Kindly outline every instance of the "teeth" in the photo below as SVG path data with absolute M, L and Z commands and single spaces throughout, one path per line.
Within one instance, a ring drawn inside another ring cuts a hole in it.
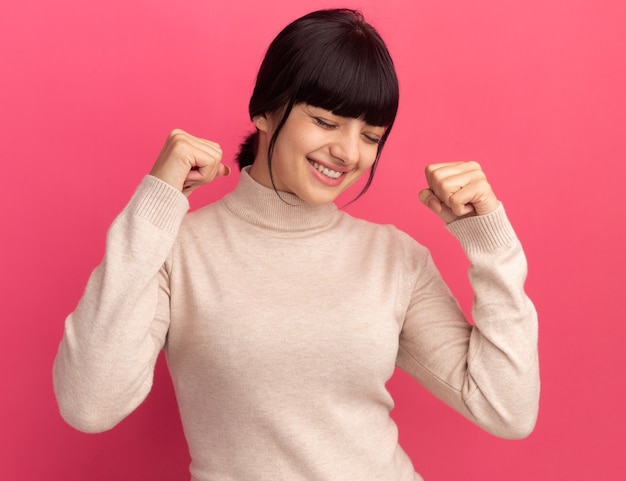
M 339 178 L 342 174 L 342 172 L 338 172 L 327 168 L 317 163 L 318 162 L 311 161 L 311 163 L 315 169 L 316 169 L 321 173 L 322 173 L 328 177 L 335 179 Z

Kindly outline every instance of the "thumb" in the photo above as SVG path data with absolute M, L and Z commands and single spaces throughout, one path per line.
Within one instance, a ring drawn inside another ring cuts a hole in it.
M 218 171 L 217 172 L 216 177 L 225 177 L 230 175 L 231 173 L 231 169 L 228 165 L 220 163 L 218 167 Z
M 432 190 L 428 189 L 424 189 L 419 193 L 419 197 L 420 201 L 432 211 L 440 217 L 444 222 L 449 223 L 457 219 L 458 217 L 453 211 L 438 198 Z
M 436 196 L 432 190 L 428 189 L 424 189 L 419 192 L 419 200 L 426 206 L 434 212 L 439 215 L 442 210 L 442 204 L 440 200 Z

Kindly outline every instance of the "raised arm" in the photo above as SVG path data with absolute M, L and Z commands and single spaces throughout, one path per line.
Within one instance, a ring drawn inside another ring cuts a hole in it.
M 536 421 L 539 396 L 539 373 L 537 347 L 537 316 L 533 305 L 523 289 L 528 267 L 520 242 L 480 168 L 475 162 L 431 165 L 427 170 L 428 188 L 420 193 L 420 199 L 448 223 L 448 228 L 460 241 L 470 261 L 470 281 L 475 294 L 472 311 L 473 325 L 468 322 L 429 257 L 425 257 L 415 281 L 414 293 L 401 336 L 398 365 L 412 375 L 436 395 L 471 420 L 493 434 L 508 438 L 519 438 L 529 435 Z
M 185 196 L 199 186 L 229 172 L 229 168 L 221 164 L 221 151 L 217 144 L 193 137 L 183 131 L 173 131 L 169 136 L 149 176 L 144 178 L 131 200 L 109 229 L 104 258 L 92 274 L 76 309 L 66 320 L 65 330 L 53 367 L 54 388 L 61 413 L 68 423 L 83 431 L 96 432 L 111 428 L 138 406 L 150 391 L 156 359 L 164 344 L 169 324 L 169 291 L 167 259 L 174 243 L 181 223 L 189 205 Z

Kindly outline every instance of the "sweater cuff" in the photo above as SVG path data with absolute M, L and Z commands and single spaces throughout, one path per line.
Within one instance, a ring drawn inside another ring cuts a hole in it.
M 517 237 L 513 228 L 505 212 L 504 208 L 501 204 L 496 210 L 489 214 L 462 218 L 447 225 L 448 230 L 461 242 L 463 248 L 466 253 L 483 253 L 496 250 L 503 246 L 509 246 Z
M 189 208 L 189 203 L 187 198 L 179 191 L 165 182 L 151 175 L 145 176 L 135 192 L 127 208 L 128 211 L 147 220 L 159 228 L 171 234 L 176 234 L 183 218 Z

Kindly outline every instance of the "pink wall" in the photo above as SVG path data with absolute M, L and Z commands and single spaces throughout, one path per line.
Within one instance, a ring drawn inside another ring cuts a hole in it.
M 531 268 L 527 286 L 540 312 L 543 393 L 538 427 L 529 439 L 513 442 L 496 439 L 469 424 L 399 373 L 392 381 L 402 442 L 426 480 L 623 480 L 626 385 L 622 341 L 626 334 L 624 310 L 624 200 L 626 169 L 626 5 L 622 0 L 428 1 L 362 1 L 348 5 L 360 7 L 385 36 L 396 61 L 402 89 L 399 117 L 372 190 L 350 210 L 371 220 L 394 223 L 429 245 L 445 276 L 466 308 L 471 301 L 461 251 L 442 225 L 416 201 L 424 166 L 431 161 L 480 160 L 524 241 Z M 75 305 L 88 275 L 102 255 L 105 231 L 157 154 L 168 130 L 179 127 L 220 142 L 229 160 L 248 126 L 246 107 L 256 69 L 267 43 L 286 22 L 312 9 L 336 5 L 325 1 L 216 2 L 207 0 L 115 1 L 102 2 L 25 0 L 4 5 L 0 17 L 0 128 L 2 231 L 2 319 L 0 439 L 0 479 L 97 480 L 143 479 L 158 480 L 186 479 L 187 456 L 165 363 L 159 363 L 155 388 L 146 403 L 114 430 L 100 435 L 83 435 L 64 424 L 58 414 L 51 387 L 51 364 L 62 333 L 64 317 Z M 194 207 L 217 198 L 235 182 L 233 177 L 193 195 Z

